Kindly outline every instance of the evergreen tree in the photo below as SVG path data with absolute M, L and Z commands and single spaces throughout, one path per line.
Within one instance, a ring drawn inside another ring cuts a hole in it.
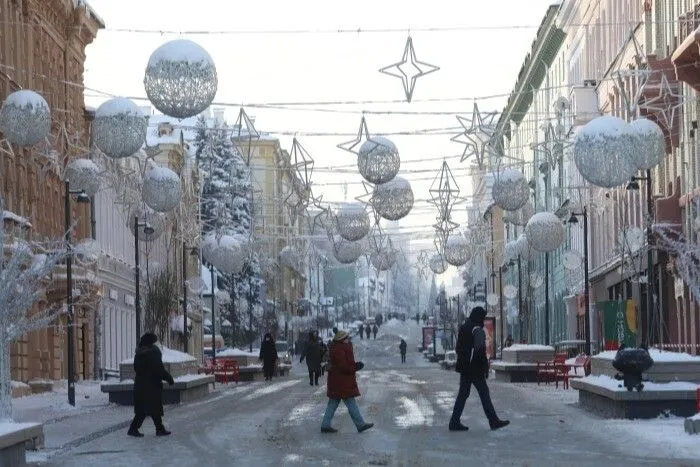
M 425 307 L 425 311 L 428 316 L 433 315 L 433 311 L 436 304 L 438 295 L 437 288 L 435 280 L 435 276 L 433 274 L 428 300 Z

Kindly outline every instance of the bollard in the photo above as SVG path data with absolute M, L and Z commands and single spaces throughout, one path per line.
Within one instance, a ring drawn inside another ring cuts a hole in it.
M 698 387 L 696 391 L 696 413 L 700 413 L 700 387 Z

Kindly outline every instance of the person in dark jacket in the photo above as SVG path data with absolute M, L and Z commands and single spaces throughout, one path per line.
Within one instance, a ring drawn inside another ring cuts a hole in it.
M 321 365 L 322 351 L 319 342 L 319 338 L 315 331 L 310 331 L 308 341 L 300 359 L 300 363 L 303 363 L 306 358 L 306 362 L 309 376 L 310 385 L 318 385 L 318 382 L 321 371 Z
M 476 388 L 480 398 L 484 412 L 489 422 L 492 431 L 506 426 L 511 422 L 499 419 L 492 403 L 486 379 L 488 375 L 489 365 L 486 350 L 486 337 L 483 329 L 486 310 L 482 307 L 474 307 L 471 312 L 469 317 L 459 330 L 456 348 L 457 358 L 456 371 L 460 373 L 460 381 L 458 394 L 455 401 L 449 425 L 449 431 L 467 431 L 468 427 L 462 425 L 460 419 L 472 385 Z
M 364 325 L 361 324 L 358 329 L 359 329 L 359 335 L 362 340 L 364 337 Z
M 349 341 L 349 335 L 343 331 L 339 331 L 335 336 L 330 347 L 330 364 L 328 370 L 327 395 L 329 399 L 321 427 L 321 433 L 336 433 L 336 429 L 331 427 L 331 421 L 342 399 L 345 404 L 358 432 L 362 432 L 373 427 L 375 424 L 365 422 L 354 399 L 360 395 L 355 374 L 365 366 L 362 362 L 355 362 L 353 348 Z
M 174 380 L 164 367 L 160 349 L 155 345 L 158 339 L 156 335 L 150 332 L 144 334 L 141 338 L 134 359 L 134 370 L 135 374 L 133 391 L 134 405 L 134 417 L 128 431 L 128 436 L 141 437 L 145 436 L 139 431 L 146 417 L 151 417 L 155 426 L 157 436 L 166 436 L 172 433 L 164 428 L 162 420 L 163 413 L 162 390 L 162 381 L 167 381 L 170 385 L 174 385 Z
M 321 351 L 321 361 L 320 368 L 321 376 L 325 375 L 325 369 L 327 365 L 329 355 L 328 354 L 329 351 L 328 346 L 323 340 L 320 336 L 318 340 Z
M 263 372 L 265 377 L 265 381 L 271 381 L 274 374 L 275 367 L 278 357 L 276 347 L 273 339 L 270 333 L 265 333 L 261 346 L 259 358 L 263 363 Z
M 375 324 L 372 329 L 373 334 L 374 338 L 375 340 L 377 335 L 378 329 L 378 328 L 376 324 Z
M 372 332 L 371 326 L 367 325 L 365 331 L 366 329 L 366 338 L 369 339 L 371 338 L 371 330 Z
M 401 357 L 401 361 L 402 363 L 406 363 L 406 359 L 407 345 L 406 341 L 402 338 L 399 346 Z

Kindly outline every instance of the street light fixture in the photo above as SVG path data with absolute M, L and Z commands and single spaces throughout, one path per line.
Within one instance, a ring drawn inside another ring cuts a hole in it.
M 141 333 L 141 321 L 140 298 L 140 271 L 139 228 L 143 227 L 145 235 L 152 235 L 155 231 L 153 227 L 147 222 L 139 223 L 138 216 L 134 216 L 135 258 L 135 301 L 136 323 L 136 336 L 137 340 L 140 339 Z
M 66 272 L 67 296 L 66 300 L 67 308 L 67 359 L 68 401 L 71 406 L 75 406 L 75 394 L 74 355 L 75 351 L 74 347 L 73 322 L 73 292 L 72 269 L 73 252 L 72 243 L 71 210 L 71 195 L 77 195 L 76 199 L 78 203 L 90 203 L 90 197 L 86 195 L 85 190 L 71 190 L 69 180 L 65 180 L 64 204 L 64 227 L 66 243 L 66 247 L 68 254 L 66 258 Z
M 182 243 L 182 276 L 183 298 L 183 331 L 185 336 L 184 341 L 184 352 L 188 353 L 189 334 L 188 327 L 188 321 L 187 286 L 186 282 L 187 278 L 187 264 L 186 259 L 188 250 L 191 256 L 198 256 L 199 252 L 199 248 L 195 247 L 187 247 L 184 240 Z
M 577 216 L 583 216 L 583 245 L 584 277 L 584 323 L 585 345 L 586 355 L 591 355 L 590 317 L 589 275 L 588 254 L 588 219 L 587 208 L 584 206 L 581 213 L 572 212 L 568 222 L 570 224 L 578 224 L 579 222 Z
M 632 191 L 640 190 L 639 181 L 646 181 L 647 220 L 646 218 L 647 238 L 647 282 L 646 311 L 647 333 L 647 339 L 652 340 L 653 336 L 652 334 L 653 304 L 654 278 L 653 263 L 653 255 L 652 246 L 653 242 L 652 225 L 654 209 L 652 194 L 652 183 L 651 170 L 645 170 L 645 177 L 632 176 L 630 181 L 627 185 L 626 189 Z

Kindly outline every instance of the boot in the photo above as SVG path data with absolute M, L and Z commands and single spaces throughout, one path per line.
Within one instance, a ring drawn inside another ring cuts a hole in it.
M 321 432 L 324 433 L 337 433 L 338 431 L 338 430 L 329 426 L 330 427 L 321 427 Z
M 144 434 L 143 434 L 137 430 L 132 429 L 130 428 L 127 433 L 128 436 L 137 437 L 144 437 Z
M 171 435 L 171 432 L 165 429 L 166 428 L 162 428 L 156 431 L 156 436 L 166 436 Z
M 510 424 L 510 420 L 503 420 L 497 419 L 496 421 L 492 422 L 490 422 L 490 426 L 491 430 L 497 430 L 506 426 Z
M 454 424 L 450 423 L 449 427 L 449 431 L 468 431 L 469 429 L 467 426 L 463 425 L 460 423 Z
M 373 427 L 375 425 L 372 423 L 364 423 L 363 425 L 357 428 L 358 433 L 362 433 L 362 432 L 367 430 Z

